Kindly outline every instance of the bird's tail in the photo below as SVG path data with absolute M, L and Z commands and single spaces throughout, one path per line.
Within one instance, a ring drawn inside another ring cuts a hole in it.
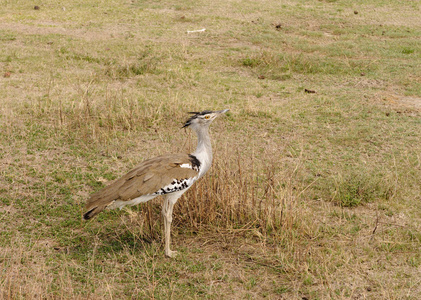
M 90 209 L 82 215 L 85 220 L 88 220 L 92 218 L 101 212 L 107 207 L 103 205 L 100 206 L 96 206 Z
M 107 208 L 113 208 L 111 205 L 116 201 L 114 200 L 118 198 L 118 194 L 116 192 L 118 189 L 113 188 L 113 185 L 110 185 L 91 195 L 91 197 L 87 200 L 85 208 L 86 208 L 86 212 L 82 215 L 85 220 L 89 220 Z
M 109 206 L 115 202 L 114 200 L 105 202 L 101 199 L 103 201 L 94 201 L 97 200 L 92 198 L 87 201 L 86 207 L 87 211 L 83 214 L 83 219 L 88 220 L 94 217 L 98 214 L 104 210 Z

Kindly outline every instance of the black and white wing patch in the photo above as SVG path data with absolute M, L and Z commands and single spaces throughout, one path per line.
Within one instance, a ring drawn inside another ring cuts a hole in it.
M 183 190 L 188 188 L 193 185 L 194 182 L 196 181 L 197 177 L 196 177 L 191 178 L 179 179 L 174 179 L 170 184 L 162 188 L 153 194 L 154 195 L 163 195 Z
M 172 182 L 154 193 L 154 195 L 162 195 L 179 191 L 187 189 L 198 179 L 198 176 L 194 176 L 196 177 L 177 179 L 173 179 Z M 183 163 L 178 165 L 178 167 L 182 168 L 191 169 L 199 173 L 200 171 L 201 164 L 199 160 L 194 156 L 193 155 L 189 155 L 189 159 L 187 160 L 190 162 Z

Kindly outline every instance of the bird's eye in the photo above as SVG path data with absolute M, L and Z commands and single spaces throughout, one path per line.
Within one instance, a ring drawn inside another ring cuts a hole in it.
M 207 115 L 203 118 L 208 119 L 210 118 L 210 115 Z

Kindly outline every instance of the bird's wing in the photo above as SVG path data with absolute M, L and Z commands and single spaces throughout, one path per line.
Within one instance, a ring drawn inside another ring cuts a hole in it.
M 181 182 L 187 180 L 191 181 L 198 176 L 198 167 L 195 158 L 187 154 L 169 154 L 150 159 L 145 161 L 111 184 L 99 191 L 93 194 L 87 202 L 86 206 L 87 210 L 94 206 L 107 205 L 112 201 L 117 200 L 127 201 L 145 195 L 160 194 L 164 194 L 172 190 L 161 190 L 166 187 L 171 187 L 173 183 Z M 177 190 L 189 187 L 186 184 Z

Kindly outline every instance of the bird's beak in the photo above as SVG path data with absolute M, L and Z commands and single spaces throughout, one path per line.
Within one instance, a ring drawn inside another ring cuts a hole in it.
M 223 109 L 225 110 L 216 111 L 216 112 L 218 115 L 223 114 L 229 111 L 229 109 Z

